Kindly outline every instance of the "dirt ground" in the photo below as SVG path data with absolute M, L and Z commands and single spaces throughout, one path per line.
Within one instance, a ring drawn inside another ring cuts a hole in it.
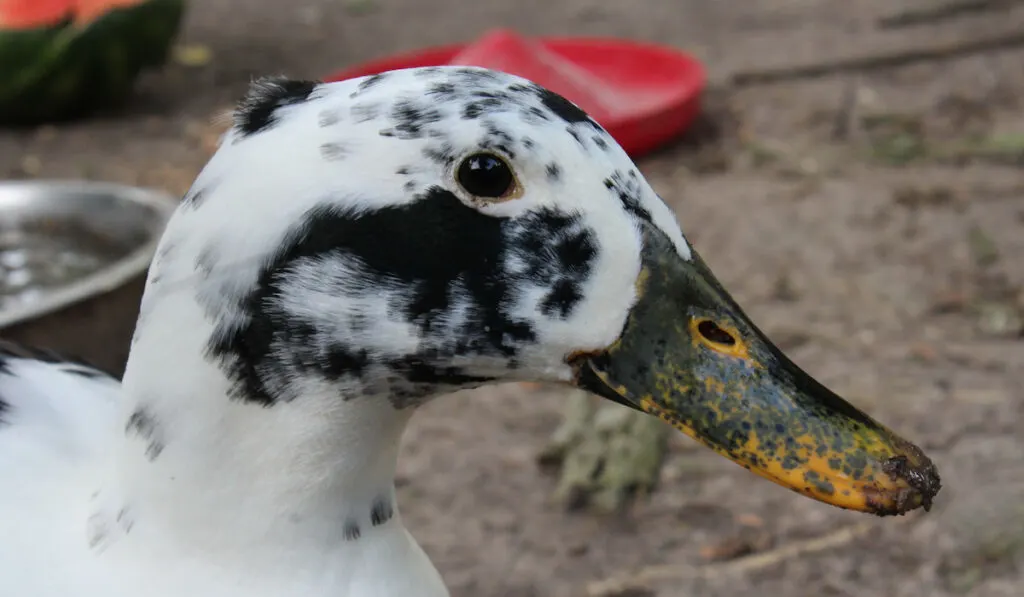
M 560 394 L 506 386 L 464 393 L 430 404 L 415 420 L 404 445 L 399 489 L 403 514 L 457 596 L 855 596 L 1024 595 L 1024 268 L 1024 47 L 997 49 L 801 79 L 759 82 L 758 71 L 920 48 L 947 48 L 1024 31 L 1024 6 L 1008 2 L 1001 10 L 899 28 L 881 28 L 879 19 L 912 6 L 905 0 L 762 0 L 758 2 L 550 0 L 296 0 L 287 11 L 275 0 L 194 1 L 181 42 L 210 49 L 210 59 L 179 62 L 144 79 L 128 113 L 71 125 L 0 134 L 0 177 L 90 177 L 184 191 L 212 148 L 211 117 L 234 101 L 253 75 L 277 73 L 316 78 L 359 60 L 420 46 L 469 39 L 493 25 L 511 26 L 529 34 L 617 35 L 674 44 L 704 59 L 713 79 L 706 116 L 685 142 L 639 162 L 642 169 L 679 213 L 684 230 L 746 310 L 802 367 L 873 415 L 921 444 L 937 462 L 945 485 L 932 512 L 885 520 L 834 510 L 764 481 L 675 435 L 659 489 L 618 516 L 564 511 L 549 501 L 555 480 L 539 470 L 534 459 L 559 421 Z M 935 8 L 935 0 L 915 0 L 916 7 Z M 604 581 L 632 577 L 618 589 Z

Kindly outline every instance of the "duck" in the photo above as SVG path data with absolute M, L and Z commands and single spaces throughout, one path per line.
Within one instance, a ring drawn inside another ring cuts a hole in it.
M 467 66 L 405 68 L 332 83 L 270 76 L 253 81 L 234 109 L 229 128 L 168 221 L 149 268 L 124 376 L 114 376 L 69 357 L 7 343 L 0 352 L 0 594 L 40 597 L 365 597 L 448 596 L 443 578 L 402 522 L 394 484 L 401 436 L 414 412 L 438 396 L 490 384 L 531 382 L 575 387 L 666 423 L 752 472 L 818 501 L 881 516 L 929 507 L 941 484 L 936 468 L 921 449 L 827 389 L 789 360 L 738 306 L 687 239 L 675 215 L 609 133 L 576 104 L 546 88 L 506 72 Z

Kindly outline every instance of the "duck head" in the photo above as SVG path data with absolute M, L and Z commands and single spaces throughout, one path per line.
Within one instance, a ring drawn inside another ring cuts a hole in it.
M 287 410 L 317 392 L 340 404 L 372 404 L 401 412 L 457 389 L 510 380 L 567 383 L 657 417 L 751 471 L 811 497 L 840 507 L 891 515 L 929 504 L 940 486 L 935 467 L 919 449 L 821 385 L 790 361 L 749 319 L 686 240 L 674 216 L 611 136 L 582 110 L 559 95 L 515 76 L 474 67 L 406 69 L 333 84 L 267 78 L 254 84 L 234 115 L 234 124 L 169 225 L 151 275 L 138 330 L 145 336 L 147 304 L 183 300 L 198 308 L 209 327 L 203 336 L 203 357 L 221 372 L 232 400 L 258 408 Z M 192 280 L 188 296 L 169 299 L 174 278 Z

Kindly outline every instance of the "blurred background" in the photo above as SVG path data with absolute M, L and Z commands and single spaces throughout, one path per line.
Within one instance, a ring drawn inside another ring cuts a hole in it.
M 757 2 L 694 0 L 292 0 L 94 0 L 79 2 L 0 1 L 0 182 L 45 179 L 115 182 L 181 197 L 215 147 L 227 113 L 254 77 L 271 74 L 321 79 L 370 59 L 439 44 L 466 43 L 499 26 L 530 36 L 609 36 L 668 45 L 702 62 L 707 78 L 696 118 L 677 140 L 637 159 L 643 173 L 678 214 L 684 231 L 748 313 L 795 361 L 828 386 L 919 444 L 936 460 L 945 485 L 932 512 L 879 521 L 799 498 L 672 433 L 655 489 L 604 512 L 555 497 L 559 478 L 537 462 L 563 419 L 566 396 L 541 388 L 504 386 L 463 393 L 431 404 L 413 421 L 400 458 L 400 499 L 407 524 L 441 570 L 455 596 L 663 596 L 767 594 L 793 596 L 1021 596 L 1024 592 L 1024 4 L 1019 0 L 761 0 Z M 94 229 L 47 246 L 70 223 L 28 226 L 0 190 L 0 337 L 65 349 L 115 369 L 123 363 L 137 312 L 141 271 L 48 310 L 26 311 L 43 292 L 32 284 L 96 269 L 112 250 Z M 103 230 L 127 230 L 138 223 L 109 217 Z M 144 243 L 147 223 L 121 243 Z M 50 247 L 33 258 L 33 242 Z

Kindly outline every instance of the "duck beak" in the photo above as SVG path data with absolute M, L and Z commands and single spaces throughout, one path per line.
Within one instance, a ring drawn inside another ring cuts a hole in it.
M 921 450 L 823 386 L 788 359 L 747 317 L 695 251 L 689 261 L 681 258 L 668 238 L 653 227 L 645 226 L 643 265 L 638 281 L 638 298 L 617 341 L 601 352 L 572 355 L 569 360 L 576 374 L 576 386 L 657 417 L 747 469 L 802 494 L 837 507 L 883 515 L 901 514 L 922 506 L 927 512 L 941 485 L 936 468 Z

